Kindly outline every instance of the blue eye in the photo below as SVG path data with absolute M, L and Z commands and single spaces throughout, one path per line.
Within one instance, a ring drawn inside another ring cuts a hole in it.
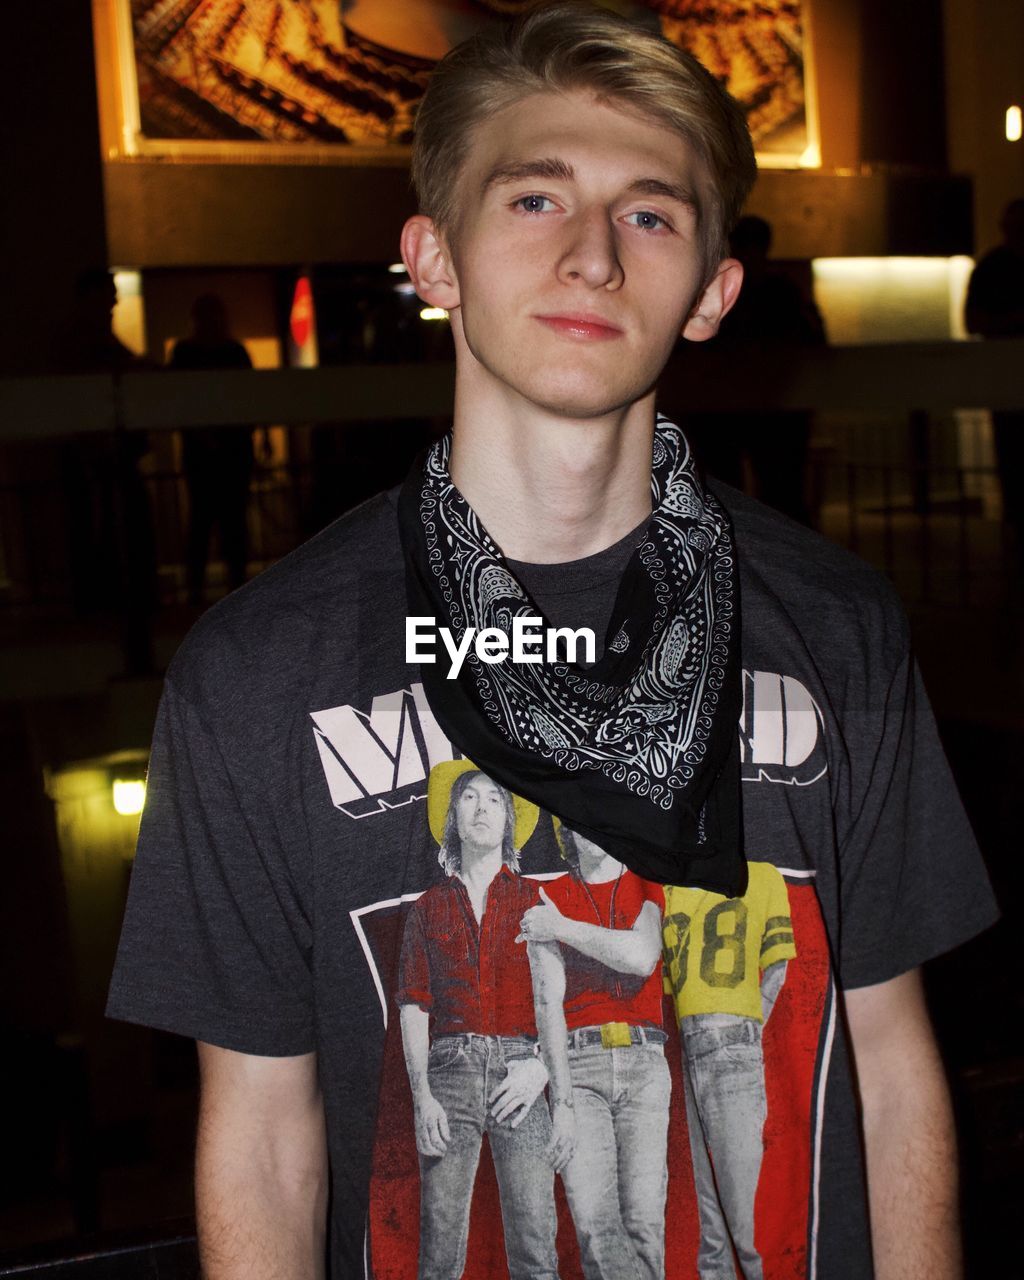
M 522 197 L 515 201 L 515 205 L 528 213 L 540 213 L 546 211 L 546 206 L 552 206 L 552 201 L 548 198 L 541 195 L 531 194 Z
M 642 210 L 628 215 L 628 220 L 635 220 L 633 224 L 643 230 L 657 230 L 668 225 L 663 218 L 649 210 Z

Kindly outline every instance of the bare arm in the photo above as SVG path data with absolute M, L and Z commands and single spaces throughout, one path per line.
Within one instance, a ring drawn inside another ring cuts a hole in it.
M 564 1011 L 565 983 L 564 962 L 557 943 L 531 943 L 528 947 L 540 1049 L 548 1073 L 553 1135 L 547 1152 L 556 1172 L 560 1171 L 571 1158 L 575 1145 L 575 1121 L 572 1084 L 568 1054 L 567 1028 Z
M 613 929 L 573 919 L 562 914 L 541 887 L 541 904 L 529 909 L 523 916 L 524 934 L 530 942 L 560 942 L 619 972 L 647 977 L 653 971 L 662 954 L 661 915 L 656 904 L 649 901 L 644 903 L 634 925 L 628 929 Z
M 914 970 L 890 981 L 845 992 L 845 1004 L 862 1105 L 873 1251 L 877 1280 L 959 1280 L 962 1274 L 958 1214 L 956 1142 L 948 1088 L 924 1000 L 919 971 Z
M 206 1280 L 317 1280 L 324 1276 L 328 1165 L 324 1117 L 315 1053 L 294 1057 L 260 1057 L 198 1043 L 201 1083 L 196 1159 L 196 1213 L 202 1273 Z
M 413 1099 L 416 1142 L 418 1151 L 425 1156 L 442 1157 L 447 1150 L 450 1135 L 447 1114 L 430 1090 L 428 1070 L 429 1058 L 429 1012 L 418 1005 L 410 1003 L 401 1006 L 400 1017 L 404 1055 Z
M 762 1022 L 766 1025 L 771 1015 L 776 1001 L 784 983 L 787 969 L 787 961 L 781 960 L 771 965 L 763 972 L 760 985 L 762 1005 Z

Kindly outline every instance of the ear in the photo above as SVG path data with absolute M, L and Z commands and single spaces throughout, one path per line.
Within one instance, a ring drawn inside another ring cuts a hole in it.
M 429 305 L 450 311 L 459 306 L 460 298 L 457 280 L 446 245 L 432 220 L 424 215 L 415 215 L 404 224 L 401 239 L 402 258 L 418 296 Z
M 691 341 L 705 341 L 716 334 L 722 320 L 734 304 L 739 294 L 743 278 L 743 266 L 737 259 L 727 258 L 720 263 L 714 276 L 697 300 L 682 331 L 683 337 Z

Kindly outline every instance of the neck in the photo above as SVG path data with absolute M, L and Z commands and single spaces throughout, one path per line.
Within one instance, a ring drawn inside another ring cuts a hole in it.
M 502 868 L 502 850 L 500 846 L 489 850 L 482 850 L 463 841 L 461 867 L 458 876 L 470 890 L 485 889 Z
M 653 392 L 639 401 L 598 418 L 569 419 L 518 401 L 477 394 L 462 381 L 457 385 L 450 471 L 454 482 L 507 558 L 534 563 L 560 563 L 593 555 L 622 539 L 651 513 L 650 480 L 655 413 Z
M 593 884 L 598 883 L 604 883 L 616 879 L 623 870 L 623 864 L 606 853 L 600 860 L 584 862 L 581 857 L 580 872 L 585 882 Z

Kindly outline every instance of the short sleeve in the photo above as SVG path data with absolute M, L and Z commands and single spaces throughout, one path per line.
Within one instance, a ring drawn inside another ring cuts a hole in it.
M 315 1046 L 311 967 L 311 910 L 308 868 L 298 865 L 281 843 L 280 831 L 288 827 L 271 813 L 268 787 L 255 766 L 255 753 L 227 752 L 198 710 L 167 681 L 158 714 L 151 757 L 146 800 L 122 933 L 107 1008 L 108 1016 L 149 1025 L 246 1053 L 280 1057 L 310 1052 Z
M 421 911 L 415 905 L 408 915 L 403 938 L 399 968 L 399 983 L 396 1000 L 399 1005 L 415 1004 L 428 1011 L 433 1003 L 430 981 L 430 969 Z
M 838 967 L 841 986 L 849 988 L 870 985 L 891 979 L 971 938 L 994 921 L 998 914 L 984 865 L 945 757 L 920 675 L 911 656 L 903 655 L 879 701 L 880 715 L 864 727 L 863 741 L 850 745 L 859 772 L 853 783 L 854 814 L 846 832 L 840 833 L 839 902 L 840 926 Z
M 763 970 L 778 962 L 794 959 L 797 954 L 786 883 L 780 872 L 772 866 L 765 908 L 765 921 L 759 960 L 760 968 Z

